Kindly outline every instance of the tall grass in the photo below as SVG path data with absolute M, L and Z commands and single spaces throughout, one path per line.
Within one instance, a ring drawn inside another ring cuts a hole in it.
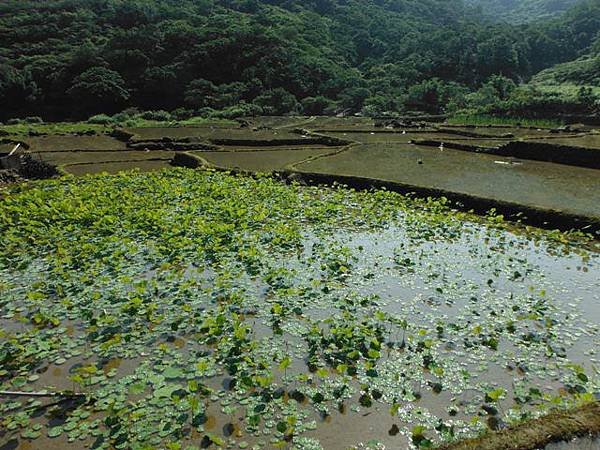
M 506 117 L 477 114 L 459 114 L 447 119 L 448 124 L 457 125 L 495 126 L 520 126 L 529 127 L 552 128 L 564 125 L 563 121 L 551 119 L 533 119 L 513 117 Z

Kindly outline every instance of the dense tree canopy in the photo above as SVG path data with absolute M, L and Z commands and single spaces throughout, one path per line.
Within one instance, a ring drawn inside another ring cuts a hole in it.
M 555 17 L 576 4 L 580 0 L 466 0 L 467 4 L 477 7 L 481 9 L 482 14 L 495 21 L 507 21 L 513 23 L 526 23 L 545 18 Z
M 589 52 L 594 41 L 597 52 L 600 26 L 600 2 L 585 0 L 559 18 L 527 25 L 489 24 L 478 10 L 456 0 L 178 0 L 6 0 L 0 6 L 0 120 L 16 116 L 35 115 L 49 119 L 80 118 L 133 106 L 145 110 L 239 110 L 277 114 L 294 111 L 321 113 L 347 110 L 377 113 L 415 109 L 437 112 L 500 75 L 517 83 L 550 66 L 569 61 Z

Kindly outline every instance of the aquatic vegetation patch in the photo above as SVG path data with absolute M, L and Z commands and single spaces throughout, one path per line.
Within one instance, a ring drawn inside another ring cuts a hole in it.
M 13 188 L 0 201 L 0 384 L 2 428 L 6 430 L 0 442 L 33 442 L 40 447 L 55 441 L 66 448 L 425 448 L 498 429 L 557 408 L 592 402 L 600 390 L 596 348 L 600 347 L 598 296 L 598 255 L 585 249 L 582 236 L 533 230 L 510 231 L 500 217 L 479 218 L 450 210 L 444 200 L 416 200 L 385 191 L 357 192 L 343 187 L 329 188 L 283 184 L 267 176 L 239 177 L 220 172 L 175 169 L 161 172 L 62 178 Z

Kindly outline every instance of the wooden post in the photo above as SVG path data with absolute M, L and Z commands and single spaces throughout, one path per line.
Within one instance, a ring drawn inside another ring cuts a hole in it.
M 12 156 L 20 147 L 21 144 L 19 142 L 9 154 L 8 156 Z

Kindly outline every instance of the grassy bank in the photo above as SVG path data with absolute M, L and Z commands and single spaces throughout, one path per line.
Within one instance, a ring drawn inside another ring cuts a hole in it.
M 107 132 L 114 128 L 123 126 L 131 128 L 146 127 L 174 127 L 197 126 L 205 126 L 209 125 L 218 126 L 233 125 L 237 122 L 223 119 L 209 119 L 201 117 L 194 117 L 186 120 L 176 121 L 147 120 L 142 118 L 134 118 L 123 121 L 112 121 L 104 123 L 78 122 L 28 123 L 24 121 L 16 124 L 4 125 L 0 125 L 0 134 L 5 134 L 9 136 L 19 136 L 30 135 L 31 133 L 40 134 L 64 134 L 87 133 L 102 133 Z
M 529 127 L 550 128 L 565 125 L 562 121 L 558 120 L 544 119 L 533 119 L 514 117 L 500 117 L 488 115 L 468 114 L 461 114 L 448 118 L 447 122 L 452 125 L 466 125 L 489 126 L 518 126 Z
M 552 442 L 565 441 L 590 434 L 600 434 L 600 403 L 596 402 L 570 410 L 554 412 L 544 417 L 530 421 L 493 433 L 489 433 L 477 438 L 441 447 L 440 450 L 532 450 L 544 447 Z

